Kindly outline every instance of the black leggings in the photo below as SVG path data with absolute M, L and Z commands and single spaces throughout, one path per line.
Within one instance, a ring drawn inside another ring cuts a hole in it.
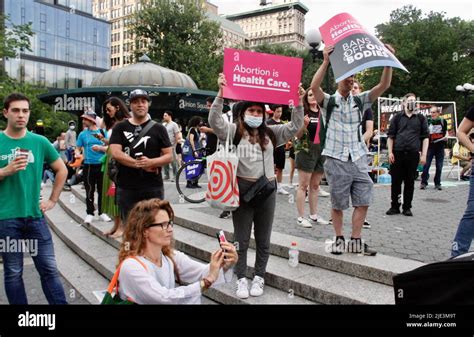
M 86 198 L 87 214 L 94 215 L 95 208 L 94 205 L 94 195 L 96 186 L 97 186 L 98 198 L 98 206 L 99 216 L 102 212 L 101 204 L 102 200 L 102 192 L 103 174 L 101 170 L 102 164 L 84 164 L 83 174 L 84 182 L 86 193 Z

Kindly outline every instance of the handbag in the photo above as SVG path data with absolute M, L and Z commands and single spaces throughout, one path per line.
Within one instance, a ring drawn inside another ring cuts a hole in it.
M 125 260 L 120 263 L 120 264 L 115 272 L 113 277 L 109 285 L 102 301 L 100 305 L 128 305 L 135 304 L 133 300 L 129 298 L 125 300 L 121 299 L 118 289 L 118 280 L 122 264 Z M 132 258 L 139 262 L 147 271 L 146 265 L 135 256 L 129 257 Z
M 112 182 L 117 183 L 118 179 L 120 165 L 115 159 L 110 156 L 109 162 L 108 163 L 107 174 Z M 140 140 L 156 123 L 155 121 L 151 120 L 141 131 L 139 134 L 129 146 L 131 148 L 133 148 Z
M 237 170 L 239 159 L 235 152 L 235 148 L 230 146 L 230 126 L 228 129 L 225 146 L 221 146 L 218 141 L 216 152 L 207 157 L 207 171 L 208 181 L 205 199 L 211 207 L 227 211 L 234 211 L 240 206 L 240 195 L 237 180 Z
M 263 174 L 244 194 L 242 197 L 243 201 L 253 207 L 257 206 L 264 202 L 276 189 L 276 180 L 270 181 L 266 176 L 265 171 L 265 167 L 263 149 L 262 150 Z

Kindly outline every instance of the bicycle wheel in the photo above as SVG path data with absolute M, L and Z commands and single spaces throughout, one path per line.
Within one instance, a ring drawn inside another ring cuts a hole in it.
M 176 187 L 180 198 L 180 202 L 184 202 L 184 200 L 190 203 L 200 203 L 205 201 L 205 195 L 207 188 L 207 176 L 205 173 L 205 168 L 206 162 L 202 160 L 194 160 L 186 163 L 179 168 L 176 177 Z

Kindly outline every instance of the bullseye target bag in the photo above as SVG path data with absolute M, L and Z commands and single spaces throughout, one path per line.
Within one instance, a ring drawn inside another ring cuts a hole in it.
M 215 153 L 207 157 L 207 166 L 208 184 L 206 194 L 206 200 L 211 207 L 227 211 L 232 211 L 237 209 L 240 205 L 239 196 L 239 190 L 237 180 L 237 168 L 239 160 L 235 152 L 235 148 L 230 146 L 229 142 L 230 126 L 228 130 L 226 142 L 224 146 L 218 143 L 217 149 Z

